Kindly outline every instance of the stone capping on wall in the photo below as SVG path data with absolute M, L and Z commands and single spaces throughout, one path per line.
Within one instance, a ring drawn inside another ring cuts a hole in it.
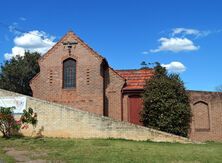
M 204 93 L 208 93 L 221 94 L 222 96 L 222 92 L 213 91 L 209 91 L 199 90 L 187 90 L 187 92 L 191 92 Z
M 216 96 L 222 97 L 222 92 L 218 92 L 214 91 L 216 92 L 212 91 L 207 91 L 193 90 L 187 90 L 188 93 L 197 93 L 206 94 L 210 94 Z
M 65 130 L 71 133 L 67 136 L 61 135 L 63 136 L 58 136 L 57 132 L 61 132 L 60 128 L 56 125 L 52 127 L 51 125 L 48 129 L 46 125 L 43 136 L 50 137 L 58 137 L 81 138 L 120 138 L 132 140 L 140 140 L 144 141 L 149 140 L 159 142 L 172 142 L 189 143 L 192 141 L 187 138 L 171 134 L 153 129 L 140 126 L 126 122 L 112 119 L 112 118 L 97 115 L 93 113 L 88 112 L 67 106 L 46 101 L 16 93 L 0 89 L 0 97 L 7 96 L 23 96 L 27 97 L 27 108 L 29 104 L 33 105 L 33 101 L 38 107 L 42 105 L 46 108 L 55 110 L 56 114 L 60 112 L 65 112 L 62 114 L 70 115 L 72 114 L 78 116 L 78 121 L 80 118 L 80 122 L 77 122 L 76 119 L 70 121 L 75 123 L 75 122 L 79 124 L 81 122 L 81 118 L 88 118 L 94 121 L 92 125 L 91 122 L 83 122 L 81 129 L 85 127 L 86 128 L 83 133 L 76 134 L 73 130 L 77 131 L 73 124 L 69 124 L 69 122 L 64 122 L 67 123 L 63 126 L 69 126 Z M 22 131 L 23 134 L 27 136 L 33 136 L 33 131 Z M 44 112 L 41 112 L 42 108 L 38 109 L 33 109 L 38 115 Z M 40 118 L 38 124 L 51 124 L 51 122 L 42 122 Z M 58 125 L 64 121 L 69 121 L 66 119 L 61 119 Z M 87 131 L 87 129 L 90 130 L 92 131 Z M 46 130 L 51 130 L 49 132 Z

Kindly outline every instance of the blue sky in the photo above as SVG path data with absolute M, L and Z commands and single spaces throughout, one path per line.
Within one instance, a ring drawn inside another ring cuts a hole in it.
M 0 9 L 0 63 L 4 62 L 5 58 L 9 58 L 17 53 L 23 53 L 23 49 L 36 50 L 43 53 L 64 35 L 67 31 L 71 29 L 95 50 L 107 59 L 110 65 L 115 69 L 129 69 L 140 68 L 141 61 L 152 62 L 159 62 L 168 68 L 171 72 L 179 72 L 188 89 L 214 91 L 215 87 L 222 84 L 222 76 L 220 72 L 222 69 L 222 23 L 221 19 L 222 11 L 222 1 L 218 0 L 167 0 L 83 0 L 79 1 L 73 0 L 54 1 L 50 0 L 46 1 L 40 0 L 36 1 L 24 0 L 17 1 L 8 0 L 1 2 Z

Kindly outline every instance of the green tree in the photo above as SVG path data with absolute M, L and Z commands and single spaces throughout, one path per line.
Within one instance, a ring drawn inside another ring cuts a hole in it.
M 140 65 L 141 65 L 141 69 L 145 69 L 148 68 L 147 63 L 144 61 L 142 61 Z
M 39 53 L 35 52 L 36 53 L 31 53 L 27 51 L 24 56 L 25 57 L 18 56 L 14 57 L 10 60 L 5 61 L 5 62 L 2 66 L 1 64 L 0 79 L 0 88 L 3 89 L 20 93 L 27 95 L 32 95 L 32 93 L 31 89 L 29 85 L 30 80 L 40 71 L 39 66 L 37 60 L 39 59 L 40 55 Z
M 143 98 L 144 104 L 143 110 L 141 112 L 141 120 L 145 126 L 163 131 L 174 134 L 187 137 L 190 128 L 191 112 L 188 95 L 185 89 L 183 81 L 180 78 L 178 74 L 168 74 L 165 68 L 163 68 L 158 62 L 154 69 L 154 75 L 151 79 L 146 82 L 145 90 L 143 94 Z

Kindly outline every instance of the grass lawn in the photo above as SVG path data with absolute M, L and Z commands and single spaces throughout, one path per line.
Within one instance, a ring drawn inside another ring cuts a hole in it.
M 204 144 L 190 144 L 168 143 L 141 142 L 133 141 L 122 140 L 108 139 L 91 139 L 87 140 L 81 139 L 69 139 L 47 138 L 36 139 L 32 138 L 18 138 L 6 139 L 0 138 L 0 160 L 6 162 L 15 162 L 15 158 L 6 154 L 6 149 L 12 149 L 16 151 L 27 151 L 22 154 L 27 155 L 30 159 L 35 160 L 39 159 L 43 160 L 67 162 L 222 162 L 222 143 L 215 143 L 211 142 Z

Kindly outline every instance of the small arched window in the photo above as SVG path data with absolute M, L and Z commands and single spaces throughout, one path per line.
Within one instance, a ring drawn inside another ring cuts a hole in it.
M 72 88 L 76 87 L 76 61 L 73 59 L 68 59 L 64 61 L 63 64 L 63 88 Z

